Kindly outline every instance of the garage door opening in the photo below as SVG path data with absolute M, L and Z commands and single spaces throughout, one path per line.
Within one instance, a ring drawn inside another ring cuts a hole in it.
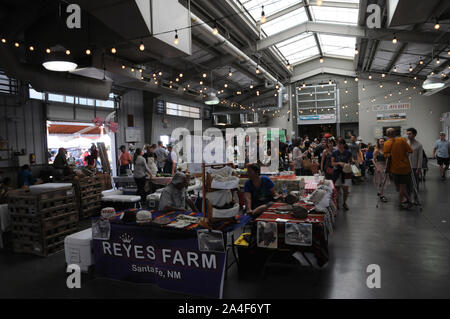
M 115 158 L 114 137 L 114 133 L 107 133 L 104 127 L 99 127 L 92 123 L 74 122 L 65 122 L 47 121 L 47 135 L 48 157 L 48 163 L 52 164 L 58 152 L 58 149 L 62 147 L 66 149 L 68 158 L 69 165 L 76 167 L 87 166 L 87 155 L 89 155 L 89 150 L 92 144 L 97 145 L 98 142 L 103 142 L 105 145 L 112 172 L 115 175 L 116 168 L 114 164 L 113 158 Z M 97 161 L 97 169 L 102 170 L 100 156 Z

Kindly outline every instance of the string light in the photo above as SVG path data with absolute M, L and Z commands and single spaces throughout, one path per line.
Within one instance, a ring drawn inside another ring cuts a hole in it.
M 358 55 L 359 53 L 359 51 L 356 45 L 355 48 L 355 55 Z
M 358 82 L 359 78 L 356 76 L 354 80 L 356 81 L 354 82 Z
M 111 49 L 111 53 L 114 54 L 116 54 L 117 51 L 115 47 L 112 47 Z
M 369 72 L 369 76 L 368 77 L 370 81 L 372 78 L 372 76 Z
M 131 68 L 131 72 L 134 72 L 136 70 L 133 68 Z
M 203 81 L 200 81 L 199 84 L 202 85 L 203 85 Z
M 410 64 L 409 68 L 409 72 L 412 72 L 413 70 L 412 66 Z
M 393 71 L 396 72 L 397 72 L 397 67 L 395 65 Z
M 206 72 L 205 74 L 204 72 L 202 75 L 203 78 L 206 78 L 207 76 Z
M 232 72 L 230 67 L 229 71 L 228 75 L 230 76 L 228 77 L 232 77 Z
M 226 84 L 225 82 L 224 87 L 227 88 L 228 86 L 227 82 Z
M 422 56 L 419 61 L 419 64 L 422 65 L 424 64 L 424 60 L 423 62 Z
M 125 69 L 127 67 L 124 65 L 122 65 L 122 69 Z
M 345 77 L 344 82 L 346 85 L 348 81 L 347 82 L 347 78 L 346 79 Z
M 264 9 L 264 7 L 262 4 L 262 9 L 261 14 L 260 23 L 263 24 L 267 21 L 266 20 Z
M 179 44 L 179 38 L 178 37 L 177 30 L 175 30 L 174 44 L 177 45 Z
M 15 47 L 19 47 L 21 45 L 17 42 L 15 42 L 14 45 Z
M 286 68 L 289 70 L 291 70 L 291 66 L 288 60 L 287 63 Z
M 48 54 L 52 53 L 51 52 L 50 48 L 48 48 L 44 51 Z
M 1 38 L 1 41 L 2 43 L 6 43 L 6 39 L 5 38 Z
M 70 55 L 71 54 L 70 50 L 67 50 L 65 51 L 66 55 Z
M 382 73 L 381 77 L 382 75 L 382 78 L 385 78 L 386 74 L 384 73 Z
M 91 55 L 91 53 L 92 53 L 90 49 L 86 49 L 85 53 L 87 54 L 85 55 Z
M 214 24 L 214 27 L 212 32 L 214 35 L 218 35 L 219 32 L 216 24 Z
M 362 91 L 365 91 L 366 90 L 364 86 L 363 84 Z
M 159 76 L 163 76 L 161 75 L 163 74 L 160 70 L 158 74 Z
M 316 6 L 321 6 L 323 2 L 321 1 L 323 0 L 317 0 L 316 4 L 318 5 Z
M 254 87 L 252 83 L 250 86 L 250 89 L 254 89 L 252 88 Z
M 29 50 L 32 51 L 34 51 L 34 46 L 30 45 L 32 46 L 29 46 Z
M 258 64 L 255 71 L 257 75 L 258 74 L 260 73 L 260 72 Z
M 438 58 L 437 57 L 436 64 L 440 64 L 440 59 Z
M 440 28 L 440 25 L 438 20 L 436 18 L 436 24 L 434 25 L 434 29 L 437 30 L 441 29 Z
M 332 84 L 332 80 L 330 79 L 328 83 L 330 86 Z
M 397 85 L 400 85 L 400 81 L 397 81 Z
M 139 50 L 141 51 L 144 51 L 145 50 L 145 46 L 142 40 L 141 41 L 139 46 Z
M 303 83 L 303 87 L 306 87 L 306 83 L 304 81 Z
M 382 88 L 383 88 L 383 83 L 382 85 L 381 81 L 379 87 Z
M 322 63 L 323 63 L 324 60 L 323 57 L 320 57 L 319 62 Z
M 183 73 L 180 73 L 179 76 L 181 79 L 183 77 Z
M 392 40 L 393 45 L 394 44 L 396 44 L 398 40 L 397 39 L 395 35 L 395 33 Z

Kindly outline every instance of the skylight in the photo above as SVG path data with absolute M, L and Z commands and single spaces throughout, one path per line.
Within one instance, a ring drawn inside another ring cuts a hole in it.
M 308 21 L 307 9 L 311 14 L 311 21 L 350 25 L 357 25 L 358 21 L 359 7 L 359 0 L 325 0 L 321 6 L 311 5 L 308 7 L 304 7 L 304 1 L 298 0 L 233 0 L 238 4 L 240 8 L 245 8 L 258 25 L 261 17 L 261 6 L 264 5 L 264 11 L 267 22 L 261 25 L 261 38 L 268 37 Z M 326 56 L 333 56 L 347 58 L 353 58 L 355 53 L 356 38 L 350 37 L 317 33 L 318 42 L 316 40 L 313 33 L 307 32 L 276 44 L 275 46 L 283 56 L 285 64 L 287 59 L 292 65 L 300 63 L 320 55 L 320 51 Z

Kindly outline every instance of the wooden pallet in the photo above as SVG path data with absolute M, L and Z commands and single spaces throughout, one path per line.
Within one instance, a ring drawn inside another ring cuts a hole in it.
M 34 234 L 12 232 L 13 240 L 13 251 L 17 253 L 29 253 L 41 256 L 48 256 L 58 252 L 64 249 L 64 241 L 65 237 L 69 235 L 78 231 L 78 223 L 73 224 L 64 226 L 59 228 L 57 233 L 53 233 L 44 238 Z
M 100 175 L 96 175 L 82 178 L 74 182 L 76 197 L 77 206 L 79 213 L 79 219 L 85 219 L 95 215 L 99 213 L 101 209 L 102 189 L 102 181 L 104 178 L 103 174 L 98 174 Z

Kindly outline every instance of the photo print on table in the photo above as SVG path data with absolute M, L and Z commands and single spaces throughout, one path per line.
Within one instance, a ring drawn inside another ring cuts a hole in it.
M 289 245 L 310 246 L 312 245 L 312 224 L 302 223 L 285 223 L 285 243 Z
M 199 251 L 203 251 L 208 252 L 212 251 L 219 252 L 224 252 L 225 250 L 223 238 L 223 235 L 221 231 L 204 229 L 202 229 L 197 231 L 198 243 Z
M 263 222 L 261 221 L 257 223 L 257 245 L 258 247 L 267 248 L 271 248 L 276 249 L 278 246 L 278 244 L 277 223 L 271 222 Z

